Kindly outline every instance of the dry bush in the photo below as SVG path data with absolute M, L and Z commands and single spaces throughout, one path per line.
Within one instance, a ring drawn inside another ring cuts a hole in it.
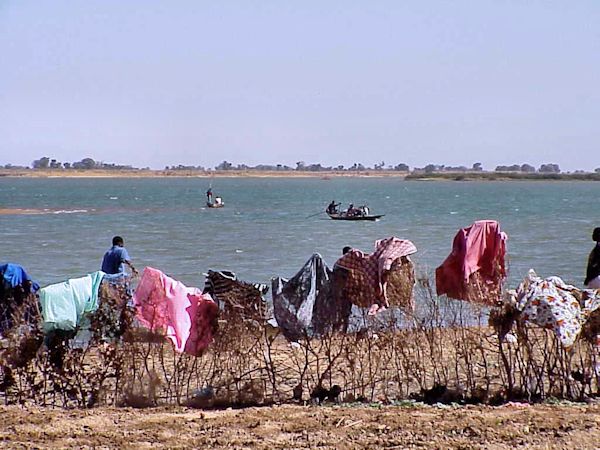
M 481 402 L 494 403 L 517 399 L 533 401 L 554 397 L 578 400 L 598 394 L 599 380 L 592 368 L 599 362 L 594 343 L 597 330 L 591 322 L 572 349 L 565 351 L 551 332 L 532 325 L 519 325 L 514 331 L 517 342 L 511 343 L 501 338 L 507 330 L 499 332 L 487 323 L 490 310 L 487 306 L 435 297 L 427 277 L 420 277 L 414 289 L 416 309 L 402 312 L 395 307 L 376 317 L 362 315 L 363 326 L 349 332 L 332 331 L 318 338 L 306 335 L 294 343 L 289 343 L 259 315 L 222 312 L 213 343 L 198 357 L 175 352 L 170 342 L 161 335 L 136 327 L 126 292 L 103 285 L 99 310 L 90 317 L 89 339 L 79 343 L 71 334 L 60 333 L 44 337 L 36 326 L 15 325 L 6 335 L 1 355 L 2 372 L 0 388 L 6 403 L 31 402 L 43 405 L 90 407 L 97 405 L 124 405 L 138 407 L 171 404 L 205 407 L 264 405 L 275 402 L 370 401 L 390 402 L 411 398 L 432 402 Z M 498 310 L 490 318 L 494 325 L 502 324 L 503 312 Z M 14 318 L 16 324 L 25 323 L 17 307 Z

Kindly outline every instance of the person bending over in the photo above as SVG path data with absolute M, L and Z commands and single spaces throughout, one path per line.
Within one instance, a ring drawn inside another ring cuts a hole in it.
M 108 274 L 121 274 L 125 275 L 124 264 L 128 265 L 134 275 L 139 274 L 132 264 L 130 256 L 124 246 L 123 238 L 119 236 L 115 236 L 112 240 L 112 246 L 104 255 L 101 270 Z

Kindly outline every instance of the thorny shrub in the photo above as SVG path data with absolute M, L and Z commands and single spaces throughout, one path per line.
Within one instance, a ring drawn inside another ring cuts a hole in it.
M 98 405 L 124 405 L 138 407 L 173 404 L 202 407 L 244 406 L 286 402 L 359 401 L 391 402 L 411 398 L 432 402 L 474 402 L 497 403 L 509 400 L 535 401 L 553 397 L 577 400 L 598 395 L 600 381 L 594 367 L 600 362 L 593 343 L 598 328 L 587 329 L 571 350 L 565 351 L 551 332 L 532 325 L 518 324 L 513 332 L 516 339 L 501 340 L 497 331 L 507 319 L 499 308 L 493 308 L 492 321 L 497 328 L 488 325 L 490 309 L 482 302 L 468 303 L 436 297 L 427 277 L 419 277 L 415 289 L 416 310 L 404 312 L 394 307 L 374 317 L 362 312 L 354 331 L 346 333 L 332 332 L 320 337 L 306 335 L 291 344 L 261 316 L 223 313 L 212 344 L 198 357 L 177 353 L 164 337 L 137 326 L 126 290 L 103 284 L 100 294 L 100 309 L 89 317 L 89 332 L 43 334 L 38 324 L 25 321 L 24 314 L 37 306 L 37 299 L 31 295 L 13 313 L 13 327 L 5 331 L 1 355 L 0 391 L 6 403 L 33 403 L 44 405 L 90 407 Z

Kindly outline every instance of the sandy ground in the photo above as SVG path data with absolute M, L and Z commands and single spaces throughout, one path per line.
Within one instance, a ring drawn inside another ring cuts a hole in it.
M 338 449 L 343 448 L 470 448 L 550 448 L 589 449 L 600 448 L 600 405 L 540 405 L 532 406 L 510 405 L 499 407 L 473 406 L 426 406 L 418 404 L 405 406 L 278 406 L 238 410 L 204 411 L 178 407 L 147 409 L 118 408 L 83 410 L 68 410 L 13 406 L 1 407 L 0 448 L 237 448 L 275 449 L 302 448 Z
M 22 215 L 39 214 L 44 211 L 41 211 L 43 210 L 16 208 L 0 208 L 0 215 Z

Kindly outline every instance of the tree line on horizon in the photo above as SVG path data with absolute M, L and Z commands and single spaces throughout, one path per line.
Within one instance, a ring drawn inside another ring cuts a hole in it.
M 299 160 L 294 167 L 283 164 L 261 164 L 253 166 L 245 164 L 234 164 L 225 160 L 213 168 L 205 168 L 204 166 L 180 165 L 165 166 L 164 171 L 200 171 L 204 172 L 239 171 L 286 171 L 309 172 L 348 172 L 381 171 L 414 173 L 419 174 L 441 173 L 502 172 L 529 174 L 560 174 L 561 170 L 558 164 L 552 163 L 541 164 L 538 169 L 529 164 L 497 165 L 493 171 L 486 171 L 480 162 L 473 163 L 471 167 L 463 166 L 451 166 L 431 164 L 421 167 L 410 168 L 407 164 L 403 163 L 392 165 L 382 161 L 370 167 L 358 162 L 348 166 L 341 165 L 331 166 L 325 166 L 319 163 L 307 163 Z M 31 166 L 18 166 L 10 164 L 4 164 L 3 169 L 64 170 L 121 170 L 125 171 L 138 170 L 151 170 L 147 167 L 141 169 L 131 165 L 122 165 L 97 161 L 89 157 L 73 162 L 61 162 L 56 159 L 45 156 L 33 161 Z M 577 170 L 573 173 L 590 173 L 583 170 Z M 594 173 L 600 173 L 600 168 L 595 168 Z

